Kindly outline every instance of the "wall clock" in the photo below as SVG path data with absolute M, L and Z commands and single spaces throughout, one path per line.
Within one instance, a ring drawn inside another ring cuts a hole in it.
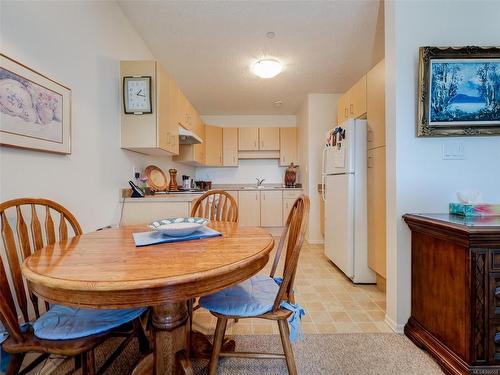
M 152 113 L 151 96 L 151 76 L 127 76 L 123 78 L 123 89 L 124 111 L 127 114 L 145 114 Z

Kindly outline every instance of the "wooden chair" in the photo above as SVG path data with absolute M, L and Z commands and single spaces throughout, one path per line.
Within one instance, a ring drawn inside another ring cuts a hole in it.
M 289 335 L 290 334 L 287 319 L 291 316 L 292 312 L 281 307 L 282 301 L 294 303 L 293 287 L 300 251 L 304 240 L 310 204 L 308 196 L 301 195 L 295 202 L 287 219 L 286 225 L 282 233 L 272 267 L 270 277 L 274 279 L 284 245 L 287 239 L 286 253 L 284 265 L 283 279 L 281 283 L 273 305 L 271 311 L 257 316 L 231 316 L 212 312 L 213 315 L 217 317 L 217 322 L 214 339 L 213 349 L 209 365 L 209 374 L 216 374 L 219 357 L 268 358 L 282 358 L 286 359 L 289 374 L 297 374 L 294 357 Z M 245 352 L 220 352 L 225 334 L 228 319 L 243 319 L 245 318 L 257 318 L 277 321 L 280 333 L 284 354 L 257 353 Z
M 35 352 L 43 353 L 24 369 L 21 373 L 26 373 L 33 369 L 49 355 L 54 354 L 75 357 L 75 368 L 82 367 L 83 374 L 95 374 L 95 368 L 93 348 L 111 336 L 123 336 L 127 337 L 98 372 L 102 373 L 136 333 L 139 338 L 141 350 L 145 353 L 149 348 L 149 341 L 146 336 L 139 318 L 134 320 L 131 328 L 123 326 L 120 329 L 129 328 L 125 331 L 114 331 L 68 340 L 49 340 L 36 337 L 31 326 L 22 329 L 19 323 L 16 308 L 21 312 L 24 323 L 30 322 L 30 315 L 34 314 L 37 319 L 41 317 L 38 297 L 29 290 L 26 291 L 21 269 L 22 262 L 35 251 L 47 245 L 66 240 L 71 241 L 68 228 L 69 226 L 75 236 L 82 234 L 82 230 L 77 220 L 66 208 L 55 202 L 46 199 L 24 198 L 7 201 L 0 204 L 0 211 L 1 233 L 16 299 L 17 307 L 12 294 L 8 279 L 8 273 L 0 256 L 0 320 L 10 336 L 1 346 L 12 357 L 7 371 L 8 375 L 18 374 L 26 352 Z M 12 212 L 11 216 L 16 218 L 16 236 L 9 223 L 7 212 Z M 31 216 L 29 229 L 23 214 Z M 39 217 L 39 211 L 43 211 L 44 218 L 42 226 Z M 54 222 L 53 216 L 54 212 L 60 218 Z M 50 310 L 50 305 L 45 301 L 45 310 Z M 56 237 L 57 221 L 58 225 Z
M 196 217 L 202 217 L 212 221 L 223 222 L 238 222 L 238 206 L 235 199 L 227 192 L 223 190 L 210 190 L 197 199 L 194 203 L 191 212 L 191 216 Z
M 238 206 L 234 197 L 224 190 L 211 190 L 206 192 L 196 200 L 193 204 L 191 212 L 191 217 L 202 217 L 212 221 L 233 222 L 238 222 Z M 188 301 L 188 313 L 190 317 L 190 327 L 192 331 L 192 315 L 194 311 L 200 308 L 199 304 L 194 305 L 195 299 Z

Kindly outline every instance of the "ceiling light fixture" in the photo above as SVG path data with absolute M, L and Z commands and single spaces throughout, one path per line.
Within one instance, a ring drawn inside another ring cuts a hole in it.
M 274 77 L 279 74 L 282 70 L 282 64 L 278 60 L 272 59 L 263 59 L 256 62 L 253 66 L 253 73 L 262 78 L 270 78 Z
M 272 39 L 276 36 L 275 32 L 269 31 L 271 32 L 267 32 L 266 35 L 266 36 L 268 39 Z
M 284 103 L 280 100 L 276 100 L 278 101 L 273 101 L 273 106 L 276 108 L 280 108 L 283 104 Z

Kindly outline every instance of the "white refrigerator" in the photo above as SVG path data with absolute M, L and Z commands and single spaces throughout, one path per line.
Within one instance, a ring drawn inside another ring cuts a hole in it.
M 367 225 L 367 124 L 366 120 L 349 120 L 329 132 L 323 154 L 322 176 L 323 180 L 323 199 L 325 203 L 325 254 L 341 271 L 355 283 L 375 283 L 375 274 L 368 266 Z

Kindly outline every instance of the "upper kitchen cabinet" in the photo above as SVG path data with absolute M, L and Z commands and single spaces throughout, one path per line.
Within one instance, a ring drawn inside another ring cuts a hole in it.
M 367 89 L 367 78 L 365 74 L 358 82 L 357 81 L 354 85 L 348 92 L 348 118 L 357 118 L 361 116 L 366 113 L 367 109 L 367 101 L 366 97 Z
M 365 114 L 367 110 L 367 77 L 365 75 L 357 82 L 344 94 L 338 99 L 337 106 L 337 123 L 340 124 L 349 119 L 358 118 Z
M 367 109 L 368 131 L 368 148 L 371 149 L 386 145 L 385 138 L 385 64 L 383 60 L 370 70 L 367 75 Z
M 238 128 L 238 143 L 240 151 L 254 151 L 259 150 L 259 128 Z
M 175 120 L 171 85 L 173 81 L 166 71 L 155 61 L 121 61 L 120 66 L 120 91 L 123 96 L 123 77 L 151 77 L 150 91 L 151 95 L 151 113 L 137 114 L 125 114 L 124 107 L 124 100 L 121 100 L 121 148 L 150 155 L 170 155 L 178 153 L 178 126 Z
M 184 163 L 196 166 L 204 166 L 206 163 L 206 140 L 201 143 L 193 144 L 181 144 L 179 147 L 179 154 L 173 157 L 172 160 L 177 162 Z M 194 117 L 193 125 L 197 127 L 197 136 L 203 140 L 205 140 L 206 134 L 205 129 L 205 125 L 199 116 Z
M 279 145 L 280 155 L 280 160 L 279 162 L 280 166 L 287 166 L 291 163 L 298 164 L 297 139 L 297 128 L 293 127 L 287 128 L 280 128 L 280 141 Z
M 231 167 L 239 165 L 238 158 L 238 128 L 222 128 L 222 146 L 223 166 Z
M 223 166 L 223 128 L 213 126 L 205 125 L 205 144 L 206 157 L 205 164 L 208 166 Z
M 347 104 L 347 93 L 345 93 L 338 99 L 337 106 L 337 124 L 339 125 L 343 123 L 347 118 L 348 113 Z
M 259 150 L 268 151 L 274 151 L 280 149 L 280 128 L 259 128 Z

